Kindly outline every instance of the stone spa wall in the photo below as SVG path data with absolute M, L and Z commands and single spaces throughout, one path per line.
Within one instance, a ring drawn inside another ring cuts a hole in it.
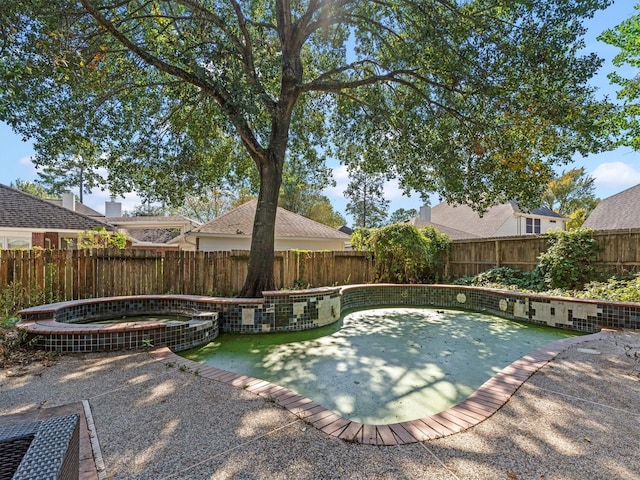
M 469 310 L 493 314 L 510 319 L 589 333 L 605 328 L 640 329 L 640 304 L 572 299 L 465 286 L 372 284 L 298 290 L 265 292 L 262 299 L 245 299 L 179 295 L 151 295 L 80 300 L 32 307 L 21 311 L 18 327 L 24 330 L 34 345 L 47 350 L 77 352 L 140 348 L 165 345 L 177 352 L 205 344 L 216 338 L 219 331 L 249 334 L 306 330 L 334 323 L 347 311 L 387 306 L 418 306 Z M 192 319 L 187 322 L 135 322 L 100 325 L 89 322 L 155 313 L 188 315 Z

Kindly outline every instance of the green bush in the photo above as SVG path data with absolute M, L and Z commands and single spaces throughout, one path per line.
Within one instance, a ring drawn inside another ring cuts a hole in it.
M 471 277 L 464 277 L 455 281 L 455 284 L 478 286 L 496 288 L 539 291 L 542 286 L 539 276 L 534 272 L 526 272 L 507 267 L 496 267 Z
M 19 282 L 13 281 L 8 284 L 5 288 L 0 289 L 0 319 L 15 318 L 18 311 L 28 307 L 57 301 L 54 295 L 46 295 L 42 288 L 33 287 L 29 289 L 20 284 Z
M 584 298 L 599 299 L 615 301 L 632 302 L 640 302 L 640 274 L 634 276 L 625 278 L 613 277 L 603 282 L 591 282 L 585 285 L 584 291 L 575 293 L 575 295 Z
M 369 241 L 373 233 L 378 229 L 372 228 L 356 228 L 351 235 L 350 239 L 350 243 L 353 250 L 358 251 L 369 251 Z
M 354 234 L 356 244 L 355 249 L 367 250 L 373 254 L 376 271 L 376 281 L 396 283 L 424 283 L 437 280 L 439 267 L 442 261 L 442 257 L 449 244 L 448 238 L 432 227 L 418 230 L 415 226 L 408 224 L 393 224 L 377 229 L 367 230 L 357 230 Z
M 549 245 L 547 251 L 539 256 L 535 272 L 547 288 L 553 289 L 558 288 L 567 290 L 580 289 L 587 283 L 598 279 L 598 272 L 594 265 L 598 253 L 601 249 L 594 238 L 592 230 L 588 229 L 571 231 L 560 231 L 547 234 Z

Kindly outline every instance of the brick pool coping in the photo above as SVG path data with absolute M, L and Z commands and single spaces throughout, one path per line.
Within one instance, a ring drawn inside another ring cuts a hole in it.
M 288 389 L 264 380 L 212 367 L 181 357 L 166 347 L 157 348 L 150 353 L 155 360 L 184 369 L 205 378 L 234 386 L 273 401 L 322 432 L 348 442 L 371 445 L 388 446 L 409 444 L 443 437 L 461 432 L 480 423 L 498 411 L 531 376 L 567 348 L 586 341 L 603 339 L 610 335 L 610 331 L 603 330 L 599 332 L 582 336 L 566 338 L 552 342 L 533 351 L 510 364 L 484 383 L 471 395 L 451 408 L 433 415 L 409 421 L 381 425 L 367 424 L 349 420 L 306 397 Z

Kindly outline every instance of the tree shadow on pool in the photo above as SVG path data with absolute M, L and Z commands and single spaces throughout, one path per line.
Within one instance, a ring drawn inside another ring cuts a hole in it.
M 322 336 L 309 338 L 309 333 L 253 336 L 225 335 L 214 344 L 189 357 L 223 369 L 264 379 L 295 391 L 350 419 L 368 423 L 389 423 L 414 419 L 437 413 L 464 399 L 498 371 L 532 350 L 569 334 L 555 329 L 534 327 L 491 316 L 470 312 L 401 307 L 352 312 L 344 317 L 339 328 L 334 328 Z

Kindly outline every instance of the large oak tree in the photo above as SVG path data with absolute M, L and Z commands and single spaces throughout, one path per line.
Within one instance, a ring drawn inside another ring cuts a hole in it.
M 595 56 L 583 53 L 581 20 L 609 4 L 609 0 L 147 0 L 18 0 L 0 5 L 2 43 L 0 47 L 0 118 L 34 143 L 39 164 L 53 163 L 80 144 L 109 171 L 105 182 L 113 194 L 135 189 L 176 204 L 186 193 L 200 191 L 245 168 L 248 159 L 257 169 L 260 185 L 247 277 L 242 296 L 260 296 L 263 290 L 273 288 L 274 221 L 283 168 L 289 154 L 309 163 L 329 155 L 364 171 L 398 177 L 401 188 L 426 194 L 437 192 L 443 199 L 482 208 L 513 197 L 525 205 L 539 200 L 556 164 L 569 161 L 574 152 L 588 153 L 598 148 L 596 119 L 604 108 L 594 102 L 587 81 L 601 64 Z
M 636 150 L 640 150 L 640 79 L 637 73 L 640 66 L 640 1 L 634 7 L 635 13 L 616 27 L 602 33 L 598 39 L 620 49 L 619 53 L 614 57 L 613 62 L 616 67 L 631 67 L 633 75 L 626 77 L 615 71 L 608 75 L 611 83 L 618 86 L 617 98 L 621 105 L 620 110 L 616 116 L 612 126 L 612 131 L 617 137 L 619 144 L 629 146 Z

